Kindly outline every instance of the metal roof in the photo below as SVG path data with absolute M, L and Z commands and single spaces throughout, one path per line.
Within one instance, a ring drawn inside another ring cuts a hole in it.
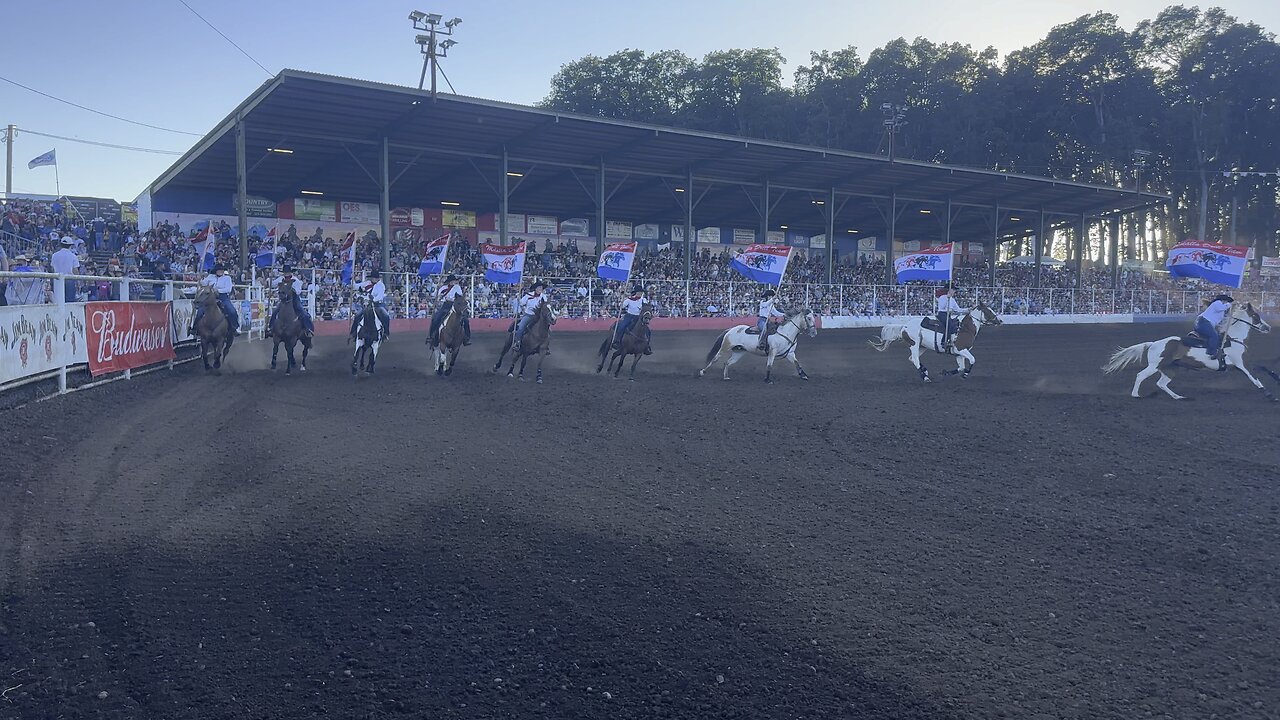
M 836 190 L 836 233 L 882 234 L 890 194 L 899 197 L 899 237 L 938 237 L 946 216 L 941 204 L 953 202 L 953 238 L 991 238 L 993 207 L 1012 212 L 1001 215 L 1001 233 L 1031 232 L 1034 212 L 1100 217 L 1167 202 L 1170 196 L 1003 172 L 941 165 L 867 154 L 613 120 L 455 95 L 438 95 L 412 88 L 286 69 L 260 87 L 150 186 L 153 195 L 167 188 L 236 191 L 236 120 L 244 120 L 248 193 L 284 202 L 305 190 L 322 192 L 327 199 L 378 202 L 381 142 L 387 139 L 392 206 L 438 207 L 441 201 L 458 202 L 463 210 L 497 211 L 502 152 L 507 152 L 511 191 L 509 210 L 567 217 L 594 217 L 599 167 L 604 162 L 607 217 L 638 222 L 683 222 L 688 170 L 693 171 L 696 226 L 759 228 L 763 180 L 770 182 L 771 226 L 825 233 L 830 188 Z M 271 153 L 266 148 L 288 148 L 293 154 Z

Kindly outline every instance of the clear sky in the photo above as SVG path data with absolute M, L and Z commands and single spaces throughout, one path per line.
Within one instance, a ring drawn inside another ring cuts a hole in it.
M 607 54 L 622 48 L 677 49 L 697 58 L 712 50 L 739 47 L 778 47 L 788 60 L 788 71 L 808 60 L 809 51 L 857 46 L 863 55 L 899 36 L 995 47 L 1003 54 L 1039 40 L 1053 26 L 1101 9 L 1117 14 L 1126 28 L 1155 15 L 1170 2 L 1147 0 L 984 0 L 978 3 L 934 0 L 792 0 L 783 3 L 754 0 L 651 0 L 641 3 L 590 2 L 583 0 L 430 0 L 435 4 L 382 0 L 185 0 L 273 73 L 286 67 L 408 85 L 415 85 L 422 64 L 407 15 L 415 9 L 463 18 L 455 47 L 442 65 L 459 93 L 519 103 L 534 103 L 546 95 L 551 77 L 561 65 L 587 54 Z M 102 111 L 164 127 L 203 134 L 269 76 L 176 0 L 11 0 L 0 47 L 0 76 Z M 14 155 L 14 191 L 54 193 L 54 168 L 27 169 L 27 160 L 56 147 L 62 193 L 132 199 L 176 158 L 170 156 L 106 149 L 21 133 L 22 129 L 124 145 L 185 151 L 198 138 L 134 126 L 72 108 L 0 81 L 0 125 L 12 123 L 20 128 Z M 1225 0 L 1216 4 L 1273 32 L 1280 30 L 1280 0 Z

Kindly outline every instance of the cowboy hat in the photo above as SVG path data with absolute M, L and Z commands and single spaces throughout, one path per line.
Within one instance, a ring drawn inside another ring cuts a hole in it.
M 456 281 L 460 281 L 460 279 L 457 275 L 453 274 L 449 274 L 445 279 L 444 283 L 447 283 Z
M 372 278 L 376 279 L 381 277 L 380 271 L 376 270 L 371 270 L 367 275 L 368 278 Z
M 282 274 L 293 274 L 294 270 L 291 265 L 286 264 L 282 266 L 282 271 L 281 269 Z
M 1234 297 L 1224 294 L 1220 294 L 1214 298 L 1214 302 L 1220 301 L 1228 303 L 1234 303 Z
M 547 286 L 545 282 L 540 281 L 536 281 L 530 288 L 531 292 L 540 288 L 545 289 Z

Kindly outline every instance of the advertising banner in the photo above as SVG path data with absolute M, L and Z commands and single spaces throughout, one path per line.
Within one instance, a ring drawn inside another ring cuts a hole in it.
M 716 227 L 704 227 L 696 231 L 696 240 L 698 243 L 717 244 L 721 243 L 721 235 L 720 228 Z
M 1264 257 L 1262 258 L 1261 271 L 1261 276 L 1280 276 L 1280 257 Z
M 395 208 L 390 211 L 390 223 L 392 227 L 423 227 L 425 222 L 425 211 L 421 208 Z
M 306 198 L 295 198 L 294 203 L 294 220 L 311 220 L 335 222 L 337 218 L 337 203 L 333 201 L 321 200 Z
M 749 229 L 735 228 L 733 231 L 733 243 L 747 245 L 754 244 L 756 240 L 756 234 L 754 229 Z
M 121 216 L 123 221 L 127 223 L 138 223 L 139 219 L 137 203 L 121 203 Z
M 172 302 L 172 332 L 174 344 L 197 339 L 189 332 L 194 316 L 194 301 L 190 299 L 179 299 Z
M 64 306 L 48 305 L 28 305 L 0 307 L 0 383 L 56 369 L 62 366 L 87 362 L 84 304 L 69 304 Z
M 634 238 L 638 240 L 656 240 L 660 238 L 660 227 L 656 224 L 639 224 L 634 227 Z
M 246 211 L 246 217 L 263 218 L 276 218 L 276 204 L 268 198 L 250 195 L 247 196 Z M 239 198 L 238 194 L 232 193 L 232 200 L 233 213 L 239 213 Z
M 339 218 L 341 222 L 377 225 L 381 223 L 381 217 L 380 208 L 376 205 L 371 203 L 349 202 L 344 201 L 339 204 Z
M 522 214 L 507 213 L 507 229 L 508 233 L 523 233 L 527 232 L 526 227 L 526 216 Z
M 606 226 L 605 239 L 615 239 L 632 240 L 632 223 L 623 221 L 606 221 Z
M 557 218 L 549 216 L 527 215 L 527 230 L 523 231 L 532 234 L 555 235 L 559 234 L 559 226 Z
M 565 236 L 578 237 L 587 237 L 589 234 L 589 223 L 587 219 L 583 218 L 573 218 L 564 220 L 560 224 L 560 233 Z
M 95 376 L 110 372 L 116 372 L 176 358 L 173 346 L 170 303 L 142 302 L 93 302 L 84 305 L 86 337 L 88 348 L 88 363 L 91 374 Z

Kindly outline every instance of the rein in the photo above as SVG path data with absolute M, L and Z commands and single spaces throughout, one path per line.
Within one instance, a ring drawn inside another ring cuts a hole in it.
M 776 354 L 775 357 L 787 357 L 798 344 L 798 337 L 803 330 L 795 320 L 802 315 L 800 313 L 789 318 L 786 322 L 781 325 L 775 334 L 785 337 L 782 333 L 782 329 L 789 325 L 794 324 L 797 330 L 795 338 L 788 338 L 789 344 L 785 350 L 781 353 Z

